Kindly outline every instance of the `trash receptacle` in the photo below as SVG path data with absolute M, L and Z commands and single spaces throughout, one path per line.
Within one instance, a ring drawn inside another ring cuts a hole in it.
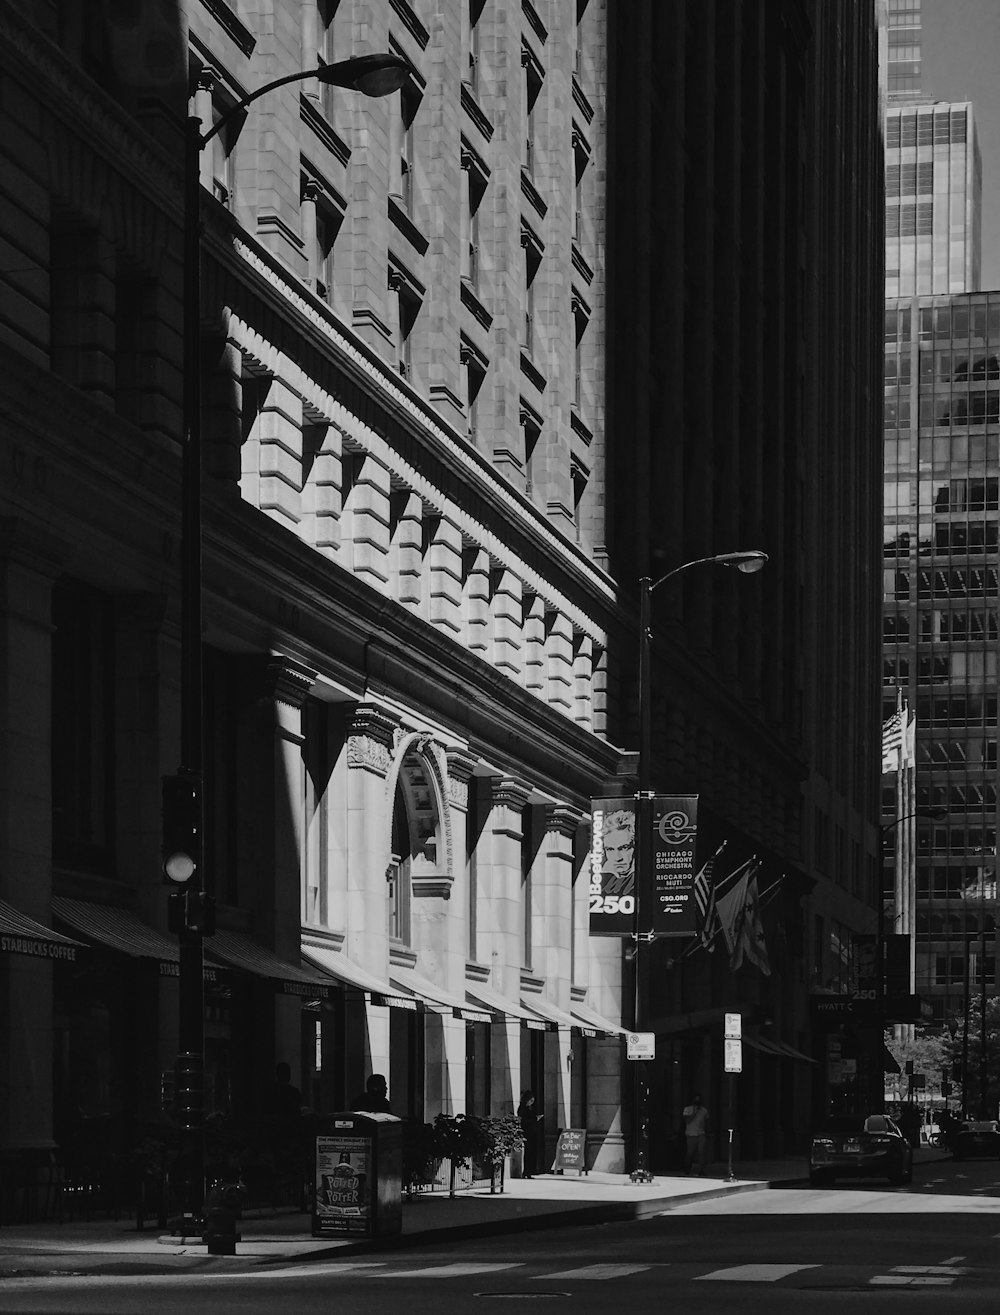
M 379 1236 L 400 1232 L 402 1217 L 402 1119 L 389 1114 L 353 1111 L 320 1118 L 315 1141 L 312 1234 L 316 1237 L 345 1234 Z

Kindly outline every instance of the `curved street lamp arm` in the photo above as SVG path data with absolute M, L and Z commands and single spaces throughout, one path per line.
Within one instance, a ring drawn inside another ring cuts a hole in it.
M 693 567 L 703 564 L 716 564 L 726 566 L 733 566 L 747 573 L 753 573 L 761 569 L 768 559 L 767 554 L 758 550 L 736 552 L 712 555 L 687 562 L 673 569 L 657 580 L 646 585 L 646 589 L 650 594 L 661 585 L 681 573 Z M 644 581 L 648 581 L 650 577 L 643 577 Z
M 402 86 L 410 74 L 410 67 L 402 57 L 388 54 L 371 54 L 358 56 L 333 64 L 319 66 L 310 70 L 300 70 L 275 80 L 252 92 L 226 111 L 210 129 L 200 135 L 199 144 L 201 149 L 230 122 L 250 105 L 269 92 L 293 82 L 317 78 L 323 84 L 358 90 L 369 96 L 375 97 L 388 94 Z

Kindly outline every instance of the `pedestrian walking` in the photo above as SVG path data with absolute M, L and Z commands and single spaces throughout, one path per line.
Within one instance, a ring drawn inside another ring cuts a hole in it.
M 707 1108 L 702 1104 L 700 1093 L 695 1093 L 691 1103 L 684 1108 L 682 1113 L 686 1146 L 685 1168 L 687 1173 L 693 1172 L 700 1176 L 706 1165 L 706 1154 L 708 1123 L 709 1116 Z

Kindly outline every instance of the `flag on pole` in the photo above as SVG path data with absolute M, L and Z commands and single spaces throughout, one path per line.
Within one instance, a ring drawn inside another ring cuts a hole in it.
M 736 948 L 751 870 L 755 870 L 757 860 L 755 855 L 732 875 L 737 878 L 732 886 L 723 895 L 716 896 L 716 907 L 718 919 L 731 959 Z
M 882 774 L 899 770 L 901 753 L 904 748 L 904 720 L 906 713 L 904 709 L 898 708 L 884 723 L 882 727 Z
M 760 908 L 756 869 L 747 884 L 747 892 L 735 955 L 731 965 L 734 970 L 739 968 L 745 959 L 756 966 L 764 976 L 769 976 L 771 971 L 765 937 L 760 915 Z
M 907 719 L 900 749 L 900 761 L 902 767 L 916 767 L 916 759 L 915 739 L 916 735 L 916 716 L 904 710 L 903 716 Z
M 727 842 L 723 841 L 715 852 L 696 873 L 694 879 L 694 894 L 699 916 L 701 944 L 710 952 L 714 951 L 715 938 L 721 927 L 716 906 L 715 889 L 713 875 L 714 865 L 724 849 Z

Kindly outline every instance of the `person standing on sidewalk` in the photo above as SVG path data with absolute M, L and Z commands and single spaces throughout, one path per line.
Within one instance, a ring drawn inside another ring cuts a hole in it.
M 702 1104 L 700 1093 L 695 1093 L 692 1102 L 684 1108 L 682 1113 L 686 1144 L 686 1155 L 685 1168 L 687 1173 L 693 1172 L 699 1176 L 703 1173 L 706 1162 L 706 1151 L 708 1124 L 708 1109 Z
M 521 1101 L 517 1110 L 517 1115 L 524 1138 L 522 1178 L 532 1178 L 537 1171 L 538 1157 L 538 1141 L 539 1127 L 542 1117 L 536 1110 L 536 1099 L 533 1091 L 527 1089 L 522 1092 Z

